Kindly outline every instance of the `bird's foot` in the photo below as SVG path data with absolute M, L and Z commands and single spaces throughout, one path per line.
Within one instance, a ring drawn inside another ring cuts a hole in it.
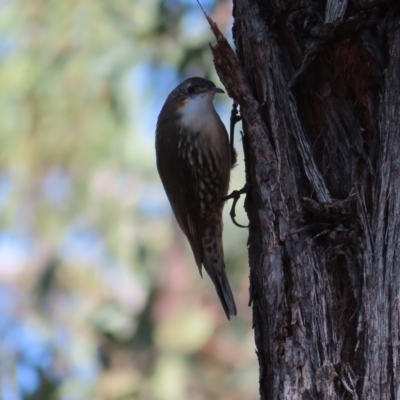
M 236 214 L 235 209 L 236 205 L 242 194 L 247 194 L 252 185 L 247 183 L 246 183 L 244 187 L 241 189 L 232 191 L 232 193 L 222 199 L 223 201 L 227 201 L 228 200 L 233 199 L 232 207 L 231 208 L 230 215 L 231 219 L 234 224 L 235 225 L 241 228 L 246 228 L 249 226 L 245 226 L 240 224 L 235 220 Z

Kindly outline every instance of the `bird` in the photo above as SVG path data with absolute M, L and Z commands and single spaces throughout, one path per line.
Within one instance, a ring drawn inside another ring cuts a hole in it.
M 227 318 L 237 315 L 236 305 L 225 270 L 224 255 L 222 239 L 223 228 L 222 213 L 229 186 L 232 163 L 228 133 L 213 105 L 215 94 L 225 92 L 210 81 L 199 77 L 192 77 L 179 84 L 168 96 L 158 117 L 155 142 L 157 169 L 177 222 L 188 240 L 201 276 L 203 265 L 213 283 Z

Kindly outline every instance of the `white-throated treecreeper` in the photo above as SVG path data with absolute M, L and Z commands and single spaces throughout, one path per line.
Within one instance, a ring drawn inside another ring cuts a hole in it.
M 224 203 L 223 198 L 227 196 L 232 165 L 228 133 L 213 105 L 215 93 L 225 93 L 208 80 L 195 77 L 184 81 L 170 93 L 158 117 L 156 139 L 157 168 L 170 203 L 178 223 L 190 243 L 200 273 L 203 265 L 213 282 L 228 319 L 237 313 L 235 303 L 225 270 L 222 236 L 223 227 L 222 214 Z

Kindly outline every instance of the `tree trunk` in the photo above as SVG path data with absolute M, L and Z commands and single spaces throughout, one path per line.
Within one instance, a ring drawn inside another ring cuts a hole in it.
M 212 48 L 216 69 L 230 96 L 239 104 L 243 122 L 245 159 L 247 182 L 251 185 L 245 205 L 249 218 L 250 297 L 253 308 L 255 337 L 260 368 L 260 393 L 262 399 L 400 399 L 400 250 L 399 246 L 400 220 L 400 22 L 398 0 L 235 0 L 233 13 L 234 19 L 233 35 L 236 46 L 236 55 L 210 18 L 209 23 L 218 41 Z

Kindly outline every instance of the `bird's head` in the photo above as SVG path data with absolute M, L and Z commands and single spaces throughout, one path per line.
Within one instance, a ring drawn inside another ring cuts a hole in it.
M 207 103 L 212 104 L 214 97 L 216 93 L 225 93 L 222 89 L 216 87 L 214 83 L 208 80 L 201 78 L 197 77 L 193 77 L 188 79 L 183 82 L 176 88 L 170 93 L 170 98 L 176 101 L 177 108 L 178 110 L 192 103 L 191 106 L 201 106 L 202 103 Z

